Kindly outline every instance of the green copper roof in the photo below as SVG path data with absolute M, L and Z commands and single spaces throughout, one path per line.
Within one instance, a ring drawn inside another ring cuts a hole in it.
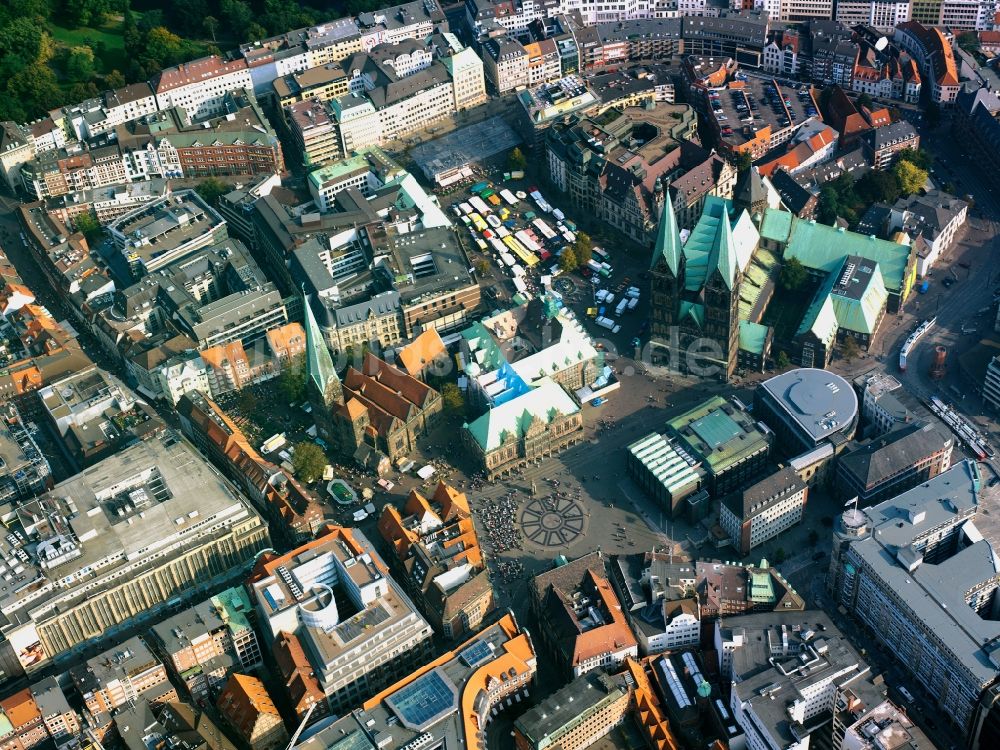
M 740 321 L 739 326 L 739 348 L 744 351 L 759 355 L 763 355 L 766 344 L 769 328 L 762 324 L 745 321 Z
M 791 231 L 792 226 L 793 216 L 790 212 L 778 209 L 766 208 L 760 230 L 761 237 L 765 239 L 781 243 L 787 242 Z
M 714 264 L 728 288 L 732 289 L 737 277 L 737 268 L 738 264 L 731 226 L 728 213 L 728 205 L 719 222 L 719 230 L 716 236 L 714 252 Z
M 840 295 L 835 291 L 832 295 L 833 308 L 839 325 L 847 330 L 872 335 L 875 330 L 887 302 L 888 294 L 885 288 L 881 274 L 876 263 L 874 272 L 869 279 L 867 285 L 859 299 Z
M 795 336 L 800 336 L 811 331 L 817 340 L 823 342 L 828 346 L 834 341 L 838 327 L 837 319 L 830 293 L 834 282 L 833 274 L 830 274 L 829 278 L 820 286 L 804 316 Z
M 303 301 L 305 316 L 307 363 L 307 375 L 321 394 L 326 394 L 328 383 L 339 380 L 328 348 L 314 316 L 308 297 L 304 296 Z
M 735 408 L 721 396 L 714 396 L 690 410 L 668 421 L 667 426 L 669 436 L 678 440 L 687 453 L 702 461 L 710 472 L 717 474 L 767 448 L 769 444 L 769 439 L 748 413 Z
M 727 200 L 714 196 L 707 196 L 702 214 L 683 247 L 685 262 L 685 289 L 689 291 L 700 291 L 714 271 L 718 269 L 729 288 L 734 284 L 739 266 L 739 260 L 729 215 L 731 203 Z M 741 224 L 740 231 L 741 242 L 748 243 L 745 255 L 748 263 L 757 239 L 756 232 L 750 232 Z
M 699 303 L 695 303 L 688 301 L 682 301 L 680 304 L 680 319 L 682 320 L 689 315 L 696 325 L 700 327 L 704 325 L 705 310 L 703 305 Z
M 665 259 L 668 267 L 675 276 L 677 276 L 682 249 L 679 232 L 669 190 L 665 190 L 666 195 L 660 220 L 651 264 L 651 268 L 655 266 L 661 256 Z

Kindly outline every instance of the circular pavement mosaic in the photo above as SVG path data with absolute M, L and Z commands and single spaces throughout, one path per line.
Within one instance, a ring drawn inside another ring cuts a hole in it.
M 559 293 L 564 296 L 571 296 L 576 290 L 576 285 L 574 281 L 567 277 L 560 276 L 555 278 L 553 281 L 553 288 Z
M 586 520 L 582 507 L 577 501 L 566 498 L 537 498 L 528 502 L 521 513 L 520 525 L 523 536 L 529 541 L 541 546 L 552 547 L 563 547 L 575 541 L 585 530 Z

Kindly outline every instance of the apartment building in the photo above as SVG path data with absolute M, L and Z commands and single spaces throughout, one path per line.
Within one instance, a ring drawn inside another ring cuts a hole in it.
M 50 488 L 52 484 L 51 467 L 35 440 L 17 407 L 13 402 L 8 401 L 0 412 L 0 458 L 0 502 L 5 503 L 30 498 L 42 493 Z
M 261 557 L 248 583 L 266 641 L 273 642 L 284 631 L 298 636 L 333 713 L 340 713 L 368 699 L 407 674 L 431 655 L 432 628 L 418 613 L 410 600 L 390 575 L 387 567 L 360 530 L 329 526 L 324 534 L 283 556 L 268 553 Z
M 106 734 L 111 727 L 113 716 L 140 701 L 148 702 L 151 706 L 156 707 L 178 699 L 176 691 L 169 681 L 167 670 L 140 637 L 134 636 L 69 670 L 69 676 L 82 697 L 90 727 L 99 736 Z
M 1000 411 L 1000 362 L 996 356 L 990 362 L 987 367 L 985 378 L 981 393 L 985 405 L 996 411 Z
M 18 507 L 9 527 L 18 530 L 25 542 L 2 542 L 4 558 L 21 560 L 23 587 L 7 592 L 0 605 L 9 622 L 3 629 L 3 646 L 28 672 L 82 643 L 113 634 L 138 615 L 169 600 L 190 598 L 196 586 L 209 584 L 252 560 L 255 553 L 271 544 L 264 521 L 231 486 L 174 433 L 167 432 L 131 446 L 55 486 L 51 492 Z M 47 574 L 58 565 L 61 578 L 52 580 Z M 30 556 L 23 546 L 36 543 Z M 39 527 L 39 519 L 49 520 Z
M 637 655 L 637 642 L 630 629 L 620 604 L 608 580 L 603 554 L 598 551 L 536 576 L 530 583 L 531 606 L 540 624 L 539 633 L 541 640 L 551 652 L 562 673 L 575 678 L 599 668 L 614 668 L 626 659 Z
M 95 217 L 100 224 L 105 225 L 151 201 L 165 197 L 170 193 L 169 181 L 161 178 L 153 178 L 138 182 L 104 186 L 47 198 L 44 202 L 45 210 L 49 217 L 60 222 L 68 227 L 75 227 L 76 218 L 83 213 Z
M 757 0 L 753 6 L 766 12 L 772 23 L 792 24 L 808 21 L 813 19 L 826 20 L 832 18 L 834 14 L 833 0 Z
M 76 735 L 82 729 L 79 715 L 70 705 L 63 691 L 55 677 L 49 677 L 33 682 L 29 690 L 49 736 L 58 744 Z
M 479 545 L 467 498 L 464 494 L 441 481 L 429 499 L 416 490 L 411 491 L 401 511 L 392 506 L 385 506 L 378 522 L 379 533 L 394 553 L 393 564 L 400 577 L 436 630 L 448 639 L 463 638 L 476 631 L 495 608 L 494 593 Z
M 62 122 L 69 128 L 78 140 L 86 140 L 111 132 L 118 126 L 157 112 L 158 108 L 154 92 L 149 83 L 144 81 L 126 85 L 118 89 L 105 91 L 100 95 L 69 107 L 64 107 L 60 113 Z
M 454 101 L 456 111 L 461 111 L 485 103 L 488 99 L 485 86 L 485 69 L 482 59 L 470 48 L 463 48 L 454 53 L 442 58 L 441 62 L 447 70 L 452 80 Z
M 884 31 L 890 31 L 900 24 L 911 20 L 911 6 L 908 1 L 900 0 L 849 0 L 845 2 L 837 2 L 836 7 L 835 20 L 848 27 L 852 27 L 860 25 L 868 26 Z
M 0 125 L 0 171 L 7 186 L 11 191 L 16 191 L 21 184 L 20 171 L 21 165 L 33 159 L 35 155 L 35 149 L 30 131 L 24 126 L 10 121 L 2 121 Z
M 695 569 L 689 562 L 673 562 L 668 555 L 652 552 L 639 555 L 618 555 L 611 558 L 609 577 L 638 642 L 639 652 L 642 656 L 697 646 L 700 641 L 702 623 L 699 599 L 692 595 L 696 590 L 697 579 Z
M 227 61 L 216 55 L 212 55 L 162 70 L 152 82 L 158 109 L 165 110 L 174 107 L 181 107 L 192 121 L 223 114 L 223 100 L 228 92 L 241 89 L 254 91 L 254 83 L 247 62 L 242 59 Z
M 733 493 L 724 498 L 720 506 L 719 523 L 740 555 L 747 556 L 755 548 L 794 526 L 802 520 L 809 490 L 793 468 L 786 467 L 773 473 L 740 492 Z
M 552 746 L 565 750 L 583 750 L 629 719 L 633 696 L 633 688 L 625 674 L 613 676 L 602 672 L 593 672 L 578 677 L 526 712 L 515 721 L 513 733 L 515 747 L 519 750 L 540 750 Z
M 959 77 L 951 45 L 940 29 L 927 27 L 915 20 L 902 23 L 896 27 L 892 40 L 915 59 L 925 82 L 931 85 L 931 100 L 942 107 L 948 107 L 954 104 L 960 89 Z
M 162 658 L 176 678 L 182 682 L 193 700 L 199 702 L 213 699 L 220 693 L 232 672 L 252 670 L 263 662 L 255 631 L 246 616 L 252 615 L 252 604 L 243 588 L 232 588 L 168 617 L 152 627 L 150 635 L 153 648 Z
M 310 172 L 307 183 L 311 196 L 320 210 L 326 212 L 333 210 L 336 196 L 344 190 L 355 189 L 365 198 L 371 199 L 385 184 L 406 174 L 405 170 L 383 151 L 373 146 L 354 152 L 350 157 L 339 159 L 334 163 Z
M 899 151 L 919 148 L 920 136 L 912 124 L 904 120 L 902 120 L 869 131 L 862 135 L 862 143 L 865 154 L 874 168 L 880 170 L 890 169 Z
M 287 746 L 289 738 L 288 732 L 280 715 L 264 685 L 257 677 L 241 674 L 234 674 L 229 680 L 217 701 L 217 707 L 224 720 L 233 727 L 251 750 L 278 750 Z
M 343 158 L 338 132 L 334 122 L 331 118 L 327 107 L 313 99 L 285 106 L 285 115 L 293 141 L 302 157 L 303 164 L 307 167 L 324 164 Z

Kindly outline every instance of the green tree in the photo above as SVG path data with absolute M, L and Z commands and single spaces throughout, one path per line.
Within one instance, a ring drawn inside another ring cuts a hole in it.
M 465 401 L 462 393 L 457 384 L 449 382 L 442 385 L 441 392 L 444 410 L 450 417 L 457 417 L 463 415 L 465 407 Z
M 510 153 L 508 159 L 508 167 L 510 171 L 520 170 L 522 171 L 526 168 L 527 162 L 526 158 L 519 147 L 515 147 Z
M 559 257 L 559 267 L 564 272 L 570 272 L 576 269 L 580 265 L 573 246 L 566 246 Z
M 808 536 L 808 541 L 810 546 L 814 546 L 818 543 L 819 539 L 819 533 L 814 529 L 810 529 Z
M 219 11 L 222 23 L 230 30 L 233 35 L 240 39 L 260 39 L 260 36 L 253 36 L 248 34 L 249 28 L 254 20 L 253 13 L 248 3 L 238 0 L 220 0 Z
M 778 369 L 783 369 L 787 368 L 790 364 L 790 360 L 786 352 L 782 350 L 783 351 L 779 351 L 775 359 L 775 364 Z
M 104 76 L 104 88 L 113 90 L 121 88 L 126 85 L 126 80 L 123 74 L 115 68 Z
M 593 242 L 590 236 L 584 232 L 579 231 L 576 236 L 573 246 L 573 250 L 576 257 L 576 262 L 578 266 L 586 265 L 593 257 Z
M 489 264 L 486 260 L 481 258 L 476 261 L 474 266 L 477 273 L 480 277 L 485 277 L 488 272 L 490 268 Z
M 201 181 L 195 189 L 205 202 L 212 206 L 216 204 L 219 198 L 229 192 L 231 188 L 217 178 L 213 177 L 209 177 Z
M 753 164 L 753 160 L 750 153 L 745 151 L 739 153 L 736 158 L 735 163 L 739 176 L 750 170 Z
M 871 109 L 873 105 L 873 101 L 871 97 L 866 93 L 862 93 L 856 100 L 856 105 L 859 107 L 863 107 Z
M 219 24 L 218 19 L 213 16 L 209 15 L 203 19 L 203 27 L 207 33 L 211 36 L 213 42 L 217 42 L 216 34 Z
M 869 205 L 873 203 L 880 202 L 892 204 L 897 200 L 901 193 L 900 184 L 893 172 L 871 170 L 856 182 L 856 197 L 860 198 L 862 205 Z
M 77 215 L 74 220 L 77 231 L 83 233 L 89 243 L 93 244 L 103 233 L 103 228 L 97 220 L 90 212 Z
M 893 173 L 899 184 L 900 189 L 904 195 L 910 195 L 915 193 L 922 189 L 926 183 L 928 176 L 928 172 L 908 161 L 902 160 L 898 160 L 893 168 Z
M 807 270 L 799 260 L 793 256 L 784 261 L 779 278 L 779 282 L 784 289 L 791 291 L 798 290 L 806 281 L 808 274 Z
M 897 160 L 910 162 L 921 169 L 928 170 L 933 166 L 933 155 L 928 151 L 924 149 L 920 149 L 906 148 L 897 153 Z
M 88 81 L 94 76 L 94 64 L 95 60 L 93 50 L 88 46 L 77 46 L 71 48 L 68 52 L 65 67 L 67 77 L 74 81 Z
M 252 415 L 256 410 L 258 405 L 258 400 L 255 394 L 249 388 L 242 388 L 237 395 L 237 407 L 244 416 Z
M 784 562 L 787 558 L 787 554 L 783 547 L 778 547 L 774 552 L 772 556 L 772 562 L 775 564 L 780 564 Z
M 969 53 L 972 53 L 980 51 L 980 41 L 977 33 L 972 31 L 967 31 L 958 35 L 957 40 L 958 45 L 965 51 Z
M 294 404 L 304 400 L 306 396 L 306 368 L 305 355 L 299 355 L 290 361 L 281 372 L 277 382 L 278 391 L 282 397 L 286 399 L 289 404 Z
M 293 470 L 297 478 L 308 484 L 316 481 L 321 478 L 327 463 L 326 457 L 322 449 L 314 443 L 309 441 L 303 441 L 295 445 L 295 449 L 292 459 Z
M 853 336 L 847 336 L 842 344 L 841 351 L 844 358 L 849 362 L 851 361 L 860 354 L 860 348 L 857 342 Z

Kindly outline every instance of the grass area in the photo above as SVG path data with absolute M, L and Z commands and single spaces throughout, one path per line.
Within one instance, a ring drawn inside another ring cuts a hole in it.
M 100 27 L 83 27 L 71 29 L 50 23 L 50 33 L 57 44 L 65 47 L 90 46 L 95 51 L 95 62 L 99 70 L 106 72 L 115 69 L 122 70 L 125 65 L 124 40 L 122 34 L 122 19 L 117 17 L 110 19 Z

